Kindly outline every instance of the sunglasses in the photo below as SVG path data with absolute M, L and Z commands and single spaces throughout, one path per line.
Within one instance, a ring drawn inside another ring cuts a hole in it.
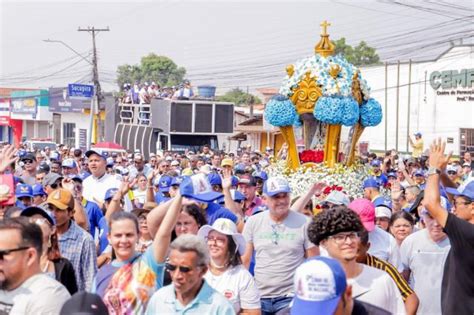
M 5 255 L 8 255 L 12 253 L 13 252 L 25 250 L 30 248 L 30 246 L 23 246 L 18 248 L 6 250 L 0 250 L 0 260 L 3 260 Z
M 179 269 L 179 271 L 183 273 L 187 273 L 193 270 L 193 269 L 189 267 L 179 266 L 178 266 L 168 263 L 165 264 L 165 269 L 169 271 L 169 272 L 173 272 L 177 269 Z
M 23 163 L 26 164 L 31 164 L 34 162 L 31 160 L 23 160 Z

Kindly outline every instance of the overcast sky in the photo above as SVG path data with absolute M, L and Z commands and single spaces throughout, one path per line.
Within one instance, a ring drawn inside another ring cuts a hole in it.
M 78 27 L 94 26 L 98 28 L 110 27 L 110 32 L 100 33 L 97 38 L 100 78 L 103 88 L 107 91 L 116 90 L 115 72 L 118 65 L 139 63 L 142 56 L 151 53 L 168 56 L 187 70 L 187 76 L 195 86 L 202 84 L 215 84 L 220 92 L 235 87 L 254 89 L 260 87 L 278 87 L 285 73 L 285 66 L 313 53 L 314 45 L 319 41 L 320 23 L 326 19 L 332 24 L 328 30 L 332 40 L 344 37 L 352 45 L 364 40 L 377 49 L 383 61 L 433 58 L 449 47 L 449 41 L 464 37 L 464 43 L 471 43 L 474 35 L 474 0 L 419 1 L 402 1 L 403 6 L 391 0 L 366 1 L 235 1 L 108 1 L 97 3 L 93 1 L 74 2 L 70 1 L 0 1 L 0 87 L 43 87 L 66 85 L 73 82 L 87 83 L 91 77 L 90 65 L 61 44 L 43 42 L 44 39 L 61 40 L 88 58 L 92 47 L 91 36 L 86 32 L 77 32 Z

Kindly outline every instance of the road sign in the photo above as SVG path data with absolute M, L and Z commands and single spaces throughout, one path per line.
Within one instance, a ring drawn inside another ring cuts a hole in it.
M 73 84 L 69 84 L 68 87 L 68 93 L 70 98 L 81 99 L 90 99 L 93 97 L 94 93 L 94 87 L 93 85 Z

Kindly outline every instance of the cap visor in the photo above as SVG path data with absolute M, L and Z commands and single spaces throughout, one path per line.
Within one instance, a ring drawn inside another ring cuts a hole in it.
M 165 187 L 164 188 L 160 188 L 158 189 L 162 192 L 169 192 L 170 188 L 171 187 Z
M 271 197 L 272 197 L 280 193 L 289 193 L 289 190 L 287 189 L 279 189 L 281 190 L 277 190 L 270 193 L 268 191 L 266 194 Z
M 290 314 L 295 315 L 304 315 L 309 314 L 307 315 L 320 314 L 333 314 L 340 300 L 340 297 L 338 297 L 324 301 L 308 301 L 300 299 L 296 297 L 293 300 L 293 305 L 291 308 Z
M 186 197 L 191 198 L 196 200 L 198 201 L 207 202 L 211 202 L 223 196 L 223 194 L 221 193 L 216 192 L 212 191 L 213 192 L 202 193 L 204 194 L 191 195 L 183 196 Z
M 375 222 L 362 222 L 364 227 L 365 227 L 365 229 L 369 232 L 373 231 L 375 228 Z
M 455 188 L 447 187 L 446 189 L 445 187 L 446 192 L 450 194 L 455 196 L 462 195 L 462 193 L 461 193 Z
M 55 200 L 50 200 L 46 202 L 49 204 L 51 204 L 61 210 L 65 210 L 67 209 L 67 205 L 65 205 Z
M 33 198 L 33 195 L 25 194 L 17 194 L 16 197 L 19 198 L 28 197 Z

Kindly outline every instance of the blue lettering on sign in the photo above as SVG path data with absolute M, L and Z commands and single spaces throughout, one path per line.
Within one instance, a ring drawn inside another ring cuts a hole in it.
M 74 98 L 92 98 L 94 93 L 94 86 L 90 85 L 74 84 L 69 84 L 68 87 L 69 97 Z

